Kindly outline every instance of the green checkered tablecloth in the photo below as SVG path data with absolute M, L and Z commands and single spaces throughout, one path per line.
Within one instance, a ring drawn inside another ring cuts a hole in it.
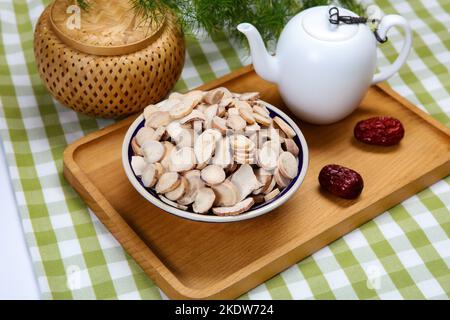
M 36 0 L 0 0 L 0 131 L 26 239 L 43 297 L 49 299 L 127 299 L 132 298 L 157 299 L 166 298 L 92 213 L 65 180 L 62 174 L 62 154 L 67 145 L 81 137 L 112 122 L 88 118 L 61 106 L 46 91 L 38 76 L 33 53 L 33 27 L 48 1 Z M 244 295 L 242 299 L 408 299 L 421 298 L 448 299 L 450 295 L 450 213 L 450 179 L 447 177 L 278 275 Z M 450 79 L 449 75 L 450 55 L 450 0 L 407 1 L 381 0 L 376 2 L 385 13 L 399 13 L 408 19 L 414 31 L 414 46 L 407 63 L 389 82 L 394 89 L 446 125 L 450 125 Z M 186 65 L 176 90 L 184 90 L 195 87 L 249 63 L 246 53 L 223 37 L 202 40 L 188 39 Z M 379 62 L 380 67 L 392 63 L 401 47 L 401 35 L 394 29 L 389 35 L 391 40 L 381 46 Z

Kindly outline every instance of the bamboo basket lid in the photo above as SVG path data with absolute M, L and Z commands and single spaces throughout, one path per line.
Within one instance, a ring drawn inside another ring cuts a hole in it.
M 147 106 L 158 102 L 167 95 L 178 79 L 183 69 L 185 54 L 185 44 L 182 31 L 176 19 L 169 11 L 165 13 L 165 18 L 159 27 L 149 30 L 147 34 L 136 32 L 137 38 L 127 37 L 124 41 L 129 41 L 122 45 L 117 45 L 113 42 L 94 42 L 87 32 L 69 33 L 69 28 L 63 33 L 65 27 L 61 20 L 58 28 L 55 21 L 50 22 L 51 10 L 56 11 L 61 0 L 57 1 L 44 10 L 36 25 L 33 44 L 36 62 L 40 77 L 48 90 L 60 103 L 76 111 L 92 116 L 108 118 L 121 117 L 141 110 Z M 100 13 L 101 21 L 122 21 L 122 25 L 127 25 L 134 19 L 130 16 L 115 20 L 107 18 Z M 83 24 L 81 30 L 95 30 L 91 33 L 97 35 L 103 32 L 96 30 L 93 22 Z M 116 9 L 118 5 L 123 4 L 130 0 L 109 0 L 110 6 Z M 115 38 L 123 36 L 126 28 L 114 29 Z M 128 6 L 127 10 L 108 15 L 118 17 L 125 12 L 132 14 Z M 89 0 L 93 4 L 105 4 L 103 0 Z M 87 21 L 91 17 L 82 11 L 81 15 Z M 107 38 L 104 33 L 99 39 L 103 40 Z M 143 30 L 137 25 L 134 30 Z M 91 6 L 92 14 L 96 11 Z M 102 22 L 102 30 L 106 30 Z
M 165 15 L 161 14 L 157 21 L 150 21 L 142 16 L 137 16 L 135 11 L 132 7 L 129 0 L 97 0 L 89 2 L 90 6 L 87 10 L 80 10 L 79 18 L 80 28 L 76 28 L 70 27 L 69 20 L 76 21 L 76 7 L 71 7 L 77 2 L 73 0 L 55 0 L 51 6 L 50 21 L 52 28 L 59 38 L 68 45 L 82 52 L 90 54 L 107 56 L 128 54 L 145 48 L 157 38 L 165 22 Z

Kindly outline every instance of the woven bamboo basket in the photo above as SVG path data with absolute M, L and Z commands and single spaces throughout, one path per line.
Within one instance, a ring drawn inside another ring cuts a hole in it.
M 135 15 L 127 0 L 99 0 L 91 1 L 96 6 L 86 11 L 81 11 L 80 29 L 72 29 L 66 26 L 69 15 L 66 10 L 74 2 L 67 0 L 56 0 L 53 4 L 46 8 L 35 27 L 34 49 L 37 66 L 42 80 L 49 91 L 62 104 L 86 115 L 107 118 L 116 118 L 140 111 L 148 105 L 159 101 L 164 98 L 173 87 L 180 75 L 184 64 L 185 52 L 185 45 L 182 33 L 174 18 L 168 15 L 149 23 Z

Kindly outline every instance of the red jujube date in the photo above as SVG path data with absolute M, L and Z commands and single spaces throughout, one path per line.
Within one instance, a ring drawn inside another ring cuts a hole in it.
M 319 182 L 322 187 L 333 194 L 342 198 L 349 199 L 353 199 L 358 197 L 362 191 L 364 186 L 363 180 L 360 174 L 353 170 L 339 165 L 334 164 L 330 164 L 322 168 L 319 175 Z
M 402 124 L 398 119 L 388 116 L 381 116 L 379 117 L 375 117 L 360 121 L 356 125 L 354 129 L 354 135 L 356 139 L 364 143 L 368 144 L 384 146 L 391 146 L 399 143 L 404 136 L 404 128 Z

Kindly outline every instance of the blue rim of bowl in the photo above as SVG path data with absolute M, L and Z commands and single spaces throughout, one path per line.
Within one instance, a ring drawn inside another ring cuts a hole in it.
M 122 147 L 122 162 L 127 176 L 130 182 L 137 191 L 146 199 L 161 209 L 167 212 L 186 219 L 204 222 L 231 222 L 251 219 L 269 212 L 286 202 L 298 189 L 305 178 L 309 162 L 309 150 L 305 139 L 301 131 L 295 122 L 281 110 L 266 102 L 262 101 L 268 109 L 272 118 L 278 116 L 288 123 L 297 134 L 293 139 L 299 148 L 301 157 L 299 157 L 298 166 L 298 175 L 291 181 L 289 185 L 285 188 L 274 198 L 267 202 L 253 206 L 250 210 L 235 216 L 216 216 L 212 214 L 203 215 L 192 212 L 179 209 L 162 201 L 154 190 L 144 187 L 140 178 L 135 175 L 131 167 L 131 159 L 133 155 L 133 151 L 131 145 L 131 141 L 142 127 L 144 127 L 145 122 L 142 114 L 133 122 L 126 133 Z

